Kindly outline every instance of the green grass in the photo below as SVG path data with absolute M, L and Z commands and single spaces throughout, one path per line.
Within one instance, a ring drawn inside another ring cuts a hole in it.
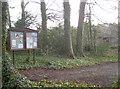
M 107 50 L 109 51 L 105 51 L 107 52 L 103 54 L 105 55 L 99 56 L 97 56 L 91 53 L 85 53 L 86 57 L 87 58 L 81 58 L 71 59 L 63 57 L 51 56 L 36 56 L 36 62 L 37 63 L 33 64 L 33 59 L 31 55 L 30 60 L 29 62 L 26 61 L 27 55 L 27 53 L 23 52 L 19 52 L 15 53 L 18 55 L 15 55 L 15 63 L 14 67 L 17 69 L 26 69 L 35 67 L 39 67 L 52 68 L 74 68 L 82 66 L 92 65 L 96 63 L 110 61 L 118 61 L 118 57 L 117 50 Z
M 92 54 L 88 53 L 86 53 L 86 58 L 78 58 L 74 59 L 64 58 L 53 56 L 36 56 L 36 62 L 37 63 L 33 64 L 33 60 L 31 55 L 30 60 L 29 62 L 26 62 L 27 54 L 27 52 L 25 56 L 25 53 L 18 52 L 18 53 L 19 54 L 15 55 L 15 63 L 14 68 L 19 69 L 26 69 L 36 67 L 54 68 L 74 68 L 82 66 L 92 65 L 96 63 L 108 61 L 118 61 L 118 57 L 117 52 L 116 50 L 111 50 L 107 51 L 103 56 L 96 56 Z M 50 81 L 42 80 L 38 82 L 32 81 L 29 80 L 25 77 L 18 78 L 19 76 L 23 76 L 18 73 L 15 74 L 15 75 L 17 78 L 15 78 L 13 75 L 13 79 L 18 79 L 17 81 L 19 82 L 19 86 L 24 87 L 96 87 L 96 85 L 91 84 L 81 83 L 73 81 L 74 82 L 70 81 Z M 12 64 L 12 61 L 11 62 Z M 23 86 L 24 85 L 26 86 Z
M 95 62 L 90 60 L 82 59 L 74 59 L 62 58 L 47 56 L 42 57 L 44 56 L 42 56 L 36 57 L 36 62 L 37 63 L 33 64 L 33 60 L 31 59 L 30 58 L 30 62 L 26 62 L 26 57 L 24 56 L 17 56 L 16 61 L 14 62 L 16 62 L 14 67 L 18 69 L 26 69 L 34 67 L 40 67 L 55 68 L 69 68 L 81 66 L 86 65 L 91 65 L 95 63 L 97 62 Z
M 105 52 L 104 55 L 98 56 L 90 53 L 86 53 L 86 56 L 90 58 L 90 59 L 94 61 L 101 62 L 114 61 L 118 61 L 118 54 L 117 50 L 109 50 Z

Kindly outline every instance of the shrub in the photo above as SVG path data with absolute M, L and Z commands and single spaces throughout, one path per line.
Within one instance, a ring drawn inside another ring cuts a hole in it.
M 104 56 L 104 55 L 110 48 L 110 43 L 106 43 L 104 42 L 97 45 L 97 53 L 96 51 L 95 55 L 100 56 Z

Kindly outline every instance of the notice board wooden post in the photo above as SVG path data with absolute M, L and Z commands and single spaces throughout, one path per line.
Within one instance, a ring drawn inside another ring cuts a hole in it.
M 35 55 L 35 50 L 33 48 L 33 63 L 34 65 L 36 61 L 35 60 L 36 53 Z
M 33 62 L 35 65 L 35 55 L 36 57 L 35 53 L 35 49 L 38 49 L 38 31 L 36 30 L 31 29 L 27 28 L 23 28 L 25 29 L 13 29 L 9 30 L 9 50 L 12 51 L 13 51 L 13 65 L 15 62 L 15 53 L 14 55 L 15 51 L 24 50 L 33 50 Z
M 11 52 L 13 53 L 13 65 L 15 65 L 15 51 Z

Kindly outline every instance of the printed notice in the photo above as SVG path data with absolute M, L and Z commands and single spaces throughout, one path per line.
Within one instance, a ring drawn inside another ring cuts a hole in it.
M 23 48 L 23 44 L 18 44 L 18 48 Z
M 37 48 L 37 44 L 38 46 L 37 41 L 37 33 L 35 32 L 27 32 L 26 35 L 26 45 L 27 43 L 26 47 L 32 49 Z
M 12 47 L 15 47 L 16 45 L 16 40 L 12 40 Z
M 34 42 L 34 46 L 37 47 L 37 42 Z
M 11 35 L 10 39 L 11 37 L 10 41 L 11 39 L 11 48 L 12 50 L 17 49 L 23 49 L 24 47 L 24 43 L 23 38 L 24 40 L 23 36 L 23 32 L 10 32 L 10 37 Z

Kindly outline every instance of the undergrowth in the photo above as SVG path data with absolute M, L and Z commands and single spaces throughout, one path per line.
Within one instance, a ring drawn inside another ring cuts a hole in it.
M 34 67 L 39 67 L 54 68 L 59 68 L 57 69 L 62 68 L 73 68 L 81 66 L 92 65 L 96 63 L 97 62 L 91 61 L 93 60 L 81 59 L 75 59 L 61 58 L 53 57 L 45 56 L 47 57 L 43 56 L 45 57 L 42 56 L 36 57 L 36 62 L 37 63 L 33 64 L 33 60 L 31 58 L 29 62 L 25 62 L 25 56 L 19 56 L 18 58 L 17 56 L 16 62 L 14 67 L 18 69 L 26 69 Z

